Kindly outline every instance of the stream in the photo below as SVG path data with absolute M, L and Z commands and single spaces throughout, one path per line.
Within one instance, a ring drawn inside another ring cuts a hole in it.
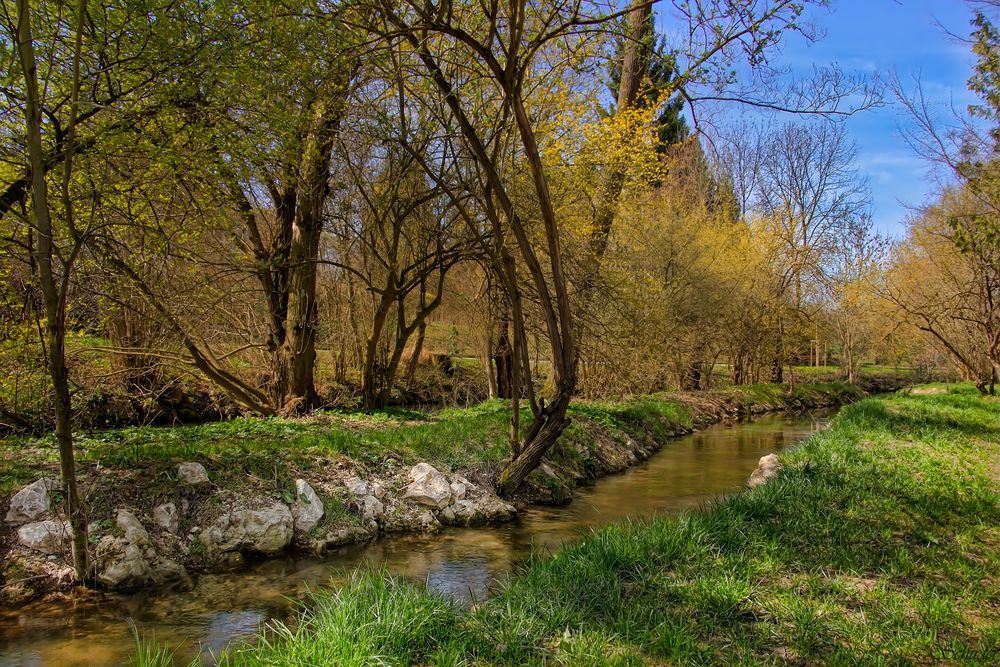
M 188 590 L 159 590 L 128 595 L 108 595 L 96 601 L 34 603 L 16 610 L 0 611 L 0 666 L 126 665 L 135 645 L 130 623 L 146 637 L 170 644 L 180 665 L 200 654 L 207 664 L 231 642 L 252 639 L 269 619 L 289 620 L 294 614 L 295 602 L 310 590 L 344 581 L 352 569 L 370 565 L 427 585 L 431 589 L 465 602 L 486 597 L 495 583 L 533 552 L 552 552 L 589 530 L 628 519 L 694 508 L 712 498 L 740 488 L 762 455 L 791 446 L 826 425 L 831 411 L 802 414 L 774 415 L 735 425 L 716 425 L 669 442 L 646 462 L 578 491 L 573 502 L 563 507 L 533 507 L 520 513 L 518 520 L 501 526 L 445 530 L 435 535 L 391 536 L 369 543 L 344 547 L 318 557 L 298 555 L 257 561 L 237 572 L 198 575 Z

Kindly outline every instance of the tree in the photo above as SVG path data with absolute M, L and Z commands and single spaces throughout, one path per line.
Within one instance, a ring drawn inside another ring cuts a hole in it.
M 829 262 L 823 281 L 829 304 L 824 315 L 829 319 L 840 349 L 840 364 L 843 376 L 853 385 L 858 379 L 857 360 L 875 341 L 879 308 L 877 303 L 879 282 L 882 278 L 882 266 L 887 254 L 887 242 L 872 232 L 871 218 L 861 218 L 844 230 Z
M 898 309 L 900 318 L 934 339 L 983 393 L 994 394 L 1000 349 L 1000 249 L 990 253 L 962 251 L 955 238 L 957 231 L 951 223 L 955 216 L 983 214 L 983 205 L 978 196 L 963 189 L 951 189 L 944 194 L 940 201 L 912 219 L 907 238 L 894 248 L 892 265 L 886 281 L 885 294 Z
M 854 167 L 856 148 L 847 140 L 844 126 L 822 123 L 818 125 L 786 124 L 767 138 L 756 195 L 756 203 L 764 221 L 769 222 L 769 231 L 779 242 L 774 259 L 778 273 L 782 276 L 781 288 L 788 291 L 790 311 L 779 313 L 776 332 L 779 354 L 774 363 L 773 380 L 781 380 L 781 364 L 788 363 L 790 354 L 785 341 L 801 337 L 803 325 L 809 321 L 821 297 L 824 275 L 837 250 L 839 241 L 866 216 L 869 200 L 867 186 Z
M 203 11 L 215 37 L 224 35 L 200 72 L 180 67 L 175 74 L 183 107 L 163 111 L 156 120 L 172 131 L 164 137 L 135 136 L 130 186 L 121 195 L 128 203 L 107 214 L 127 244 L 111 239 L 100 247 L 103 261 L 137 291 L 145 306 L 182 343 L 187 360 L 245 410 L 261 413 L 298 412 L 313 408 L 318 398 L 314 378 L 318 321 L 317 273 L 337 137 L 359 69 L 352 31 L 334 17 L 350 11 L 350 3 L 318 8 L 306 0 L 295 11 L 277 12 L 271 4 L 248 3 L 231 17 L 211 6 Z M 168 288 L 181 277 L 191 278 L 183 288 L 189 296 L 194 289 L 217 312 L 246 307 L 264 323 L 258 333 L 256 317 L 214 341 L 203 335 L 204 313 L 198 314 L 189 297 L 181 300 Z M 247 378 L 230 359 L 237 350 L 260 349 L 266 371 Z M 152 281 L 143 275 L 151 254 L 133 252 L 137 246 L 159 254 L 157 263 L 185 267 L 164 281 Z M 242 303 L 248 288 L 235 276 L 248 276 L 257 283 L 257 304 Z M 217 293 L 223 280 L 232 291 L 230 295 Z
M 61 205 L 62 225 L 55 221 L 46 178 L 46 157 L 43 145 L 43 113 L 45 102 L 41 95 L 32 22 L 32 11 L 28 0 L 18 0 L 16 5 L 17 19 L 14 39 L 23 80 L 25 128 L 27 143 L 27 166 L 31 176 L 32 227 L 36 235 L 35 258 L 45 317 L 47 362 L 54 395 L 55 434 L 58 443 L 63 494 L 69 519 L 74 572 L 78 580 L 85 581 L 89 576 L 86 508 L 78 492 L 72 430 L 71 400 L 65 350 L 66 318 L 66 301 L 73 265 L 82 249 L 85 232 L 78 227 L 74 219 L 74 203 L 70 195 L 76 119 L 79 107 L 81 57 L 86 4 L 83 0 L 75 9 L 73 25 L 73 43 L 66 136 L 63 142 Z M 59 248 L 59 240 L 68 241 L 68 247 Z
M 955 209 L 947 221 L 953 232 L 949 237 L 962 251 L 968 253 L 972 264 L 983 267 L 995 261 L 1000 243 L 1000 36 L 995 25 L 995 16 L 1000 4 L 994 0 L 981 0 L 974 12 L 970 45 L 977 61 L 968 83 L 969 89 L 980 97 L 982 103 L 970 105 L 966 114 L 953 113 L 948 120 L 940 118 L 918 80 L 914 91 L 909 92 L 898 78 L 892 84 L 897 99 L 915 123 L 916 128 L 904 133 L 915 152 L 932 164 L 943 168 L 959 184 L 963 199 L 974 198 L 977 205 L 962 204 Z M 988 357 L 993 365 L 992 374 L 1000 372 L 996 355 L 991 352 Z M 968 369 L 972 363 L 967 357 L 961 365 Z M 954 194 L 945 193 L 943 200 L 954 199 Z M 940 334 L 932 334 L 941 342 Z M 988 298 L 988 290 L 981 297 Z

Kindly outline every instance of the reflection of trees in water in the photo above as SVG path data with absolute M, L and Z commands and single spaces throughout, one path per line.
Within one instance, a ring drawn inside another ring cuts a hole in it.
M 435 537 L 414 536 L 391 538 L 372 543 L 365 551 L 365 561 L 385 567 L 387 571 L 415 582 L 423 582 L 432 590 L 463 602 L 485 598 L 498 575 L 510 570 L 517 555 L 517 550 L 511 540 L 511 531 L 500 528 L 450 529 Z

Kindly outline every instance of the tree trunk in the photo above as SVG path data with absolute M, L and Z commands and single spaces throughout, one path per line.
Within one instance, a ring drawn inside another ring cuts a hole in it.
M 617 96 L 617 110 L 621 111 L 635 106 L 643 79 L 647 73 L 652 52 L 651 33 L 652 4 L 643 0 L 632 0 L 626 20 L 625 41 L 622 55 L 621 74 Z M 583 310 L 587 310 L 592 299 L 602 259 L 606 252 L 614 219 L 618 209 L 620 195 L 625 183 L 625 173 L 620 169 L 610 169 L 603 175 L 595 208 L 595 220 L 589 243 L 589 253 L 581 281 L 579 302 Z
M 542 414 L 538 415 L 528 428 L 528 433 L 525 438 L 525 443 L 518 455 L 513 458 L 500 474 L 496 484 L 496 489 L 499 497 L 510 498 L 519 489 L 528 475 L 540 465 L 545 455 L 557 441 L 569 423 L 566 413 L 570 400 L 570 393 L 560 393 Z
M 297 220 L 293 230 L 291 260 L 293 268 L 289 273 L 288 300 L 288 312 L 284 324 L 284 339 L 276 351 L 276 382 L 284 402 L 283 408 L 287 411 L 298 412 L 310 409 L 315 403 L 317 396 L 314 381 L 316 331 L 318 323 L 318 310 L 316 300 L 316 262 L 321 231 L 321 221 L 314 219 Z
M 492 362 L 495 368 L 496 388 L 496 394 L 498 398 L 510 399 L 513 395 L 513 353 L 511 343 L 508 335 L 509 331 L 509 320 L 505 315 L 501 320 L 497 342 L 492 354 Z
M 625 42 L 622 55 L 621 74 L 617 96 L 617 110 L 623 111 L 636 105 L 642 81 L 646 75 L 651 57 L 652 3 L 642 0 L 633 0 L 626 18 Z M 625 175 L 620 169 L 613 169 L 606 175 L 600 192 L 591 244 L 592 259 L 599 262 L 605 253 L 611 228 L 618 206 L 618 202 L 625 180 Z
M 292 226 L 288 259 L 287 308 L 283 329 L 283 338 L 275 353 L 277 383 L 282 392 L 285 411 L 303 411 L 314 407 L 317 397 L 314 381 L 316 334 L 318 322 L 317 291 L 316 281 L 320 239 L 323 227 L 323 208 L 329 191 L 330 163 L 335 140 L 343 112 L 350 73 L 348 67 L 341 78 L 335 81 L 328 90 L 321 91 L 310 106 L 311 117 L 304 138 L 301 158 L 297 176 L 298 191 L 295 197 L 297 208 Z
M 417 330 L 417 334 L 412 353 L 407 365 L 404 379 L 407 386 L 412 385 L 416 370 L 419 364 L 419 360 L 425 340 L 427 323 L 422 321 Z
M 89 577 L 89 564 L 86 510 L 78 495 L 71 418 L 71 399 L 65 353 L 66 285 L 72 259 L 67 261 L 62 278 L 58 281 L 53 269 L 53 241 L 54 233 L 49 206 L 42 145 L 42 117 L 28 0 L 17 0 L 17 48 L 26 87 L 25 111 L 33 209 L 38 236 L 36 251 L 38 274 L 46 316 L 46 338 L 49 375 L 52 383 L 55 430 L 59 451 L 61 480 L 66 513 L 69 519 L 73 566 L 77 580 L 84 581 Z M 69 171 L 68 161 L 64 168 Z M 77 47 L 79 54 L 79 32 Z
M 377 373 L 377 364 L 378 346 L 394 297 L 392 286 L 395 280 L 390 276 L 386 290 L 383 292 L 373 317 L 372 324 L 367 337 L 364 351 L 362 373 L 362 405 L 367 409 L 375 408 L 380 392 L 380 378 L 376 377 Z

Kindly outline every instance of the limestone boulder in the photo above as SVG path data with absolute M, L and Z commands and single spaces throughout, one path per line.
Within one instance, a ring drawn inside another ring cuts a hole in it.
M 153 519 L 157 526 L 166 531 L 172 534 L 177 534 L 179 527 L 179 513 L 178 509 L 174 503 L 173 502 L 162 504 L 154 508 L 153 513 Z
M 344 484 L 350 496 L 357 498 L 362 498 L 369 494 L 369 486 L 367 482 L 357 476 L 353 476 L 345 480 Z
M 151 579 L 152 571 L 150 550 L 146 549 L 139 545 L 130 543 L 128 539 L 108 535 L 101 539 L 95 551 L 95 559 L 98 581 L 112 589 L 125 589 L 137 587 L 146 583 Z
M 94 551 L 94 557 L 98 581 L 109 588 L 117 590 L 130 590 L 149 585 L 155 585 L 182 577 L 187 574 L 184 568 L 174 561 L 160 556 L 148 541 L 136 543 L 125 538 L 109 535 L 102 538 Z M 130 531 L 133 537 L 142 537 L 132 527 Z
M 452 499 L 452 491 L 450 482 L 446 477 L 432 466 L 426 463 L 419 463 L 412 468 L 410 472 L 411 481 L 404 494 L 404 498 L 419 504 L 439 510 L 449 505 Z
M 209 526 L 200 532 L 199 539 L 210 552 L 248 551 L 266 554 L 275 554 L 281 551 L 291 542 L 294 531 L 294 519 L 288 506 L 276 501 L 265 501 L 250 504 L 257 509 L 238 509 L 221 515 Z
M 423 512 L 419 517 L 420 525 L 424 531 L 433 533 L 438 531 L 441 525 L 439 521 L 432 512 L 428 510 Z
M 324 504 L 309 483 L 303 479 L 295 479 L 296 499 L 291 508 L 295 531 L 302 533 L 308 533 L 314 529 L 324 515 Z
M 517 509 L 512 505 L 504 501 L 494 494 L 486 493 L 471 501 L 475 511 L 474 515 L 467 521 L 465 525 L 477 525 L 489 523 L 501 523 L 511 520 L 517 513 Z
M 384 504 L 377 498 L 373 495 L 366 495 L 361 502 L 361 508 L 362 516 L 367 520 L 376 520 L 384 514 L 385 510 Z
M 772 479 L 778 476 L 783 467 L 779 461 L 777 454 L 772 453 L 760 458 L 757 468 L 751 474 L 747 482 L 747 487 L 754 488 L 763 485 Z
M 54 554 L 63 553 L 70 545 L 70 537 L 69 526 L 67 522 L 48 520 L 26 523 L 18 529 L 17 534 L 19 543 L 33 550 L 48 554 Z
M 462 526 L 476 525 L 483 522 L 474 501 L 463 499 L 457 501 L 441 510 L 438 514 L 439 521 L 445 525 Z
M 9 509 L 5 517 L 5 522 L 13 524 L 21 524 L 35 521 L 48 513 L 51 509 L 50 491 L 58 489 L 59 485 L 55 480 L 48 478 L 41 478 L 19 490 L 11 499 Z
M 342 527 L 328 532 L 321 538 L 312 542 L 312 548 L 315 553 L 320 554 L 331 548 L 338 547 L 344 545 L 366 541 L 375 535 L 375 532 L 368 528 L 360 526 L 354 526 L 350 527 Z
M 132 513 L 126 510 L 119 509 L 116 514 L 116 523 L 125 535 L 125 539 L 131 544 L 144 545 L 149 543 L 149 537 L 148 533 L 137 517 Z
M 177 470 L 178 478 L 182 481 L 195 486 L 205 484 L 209 484 L 210 480 L 206 469 L 202 464 L 195 462 L 184 462 L 177 465 Z

